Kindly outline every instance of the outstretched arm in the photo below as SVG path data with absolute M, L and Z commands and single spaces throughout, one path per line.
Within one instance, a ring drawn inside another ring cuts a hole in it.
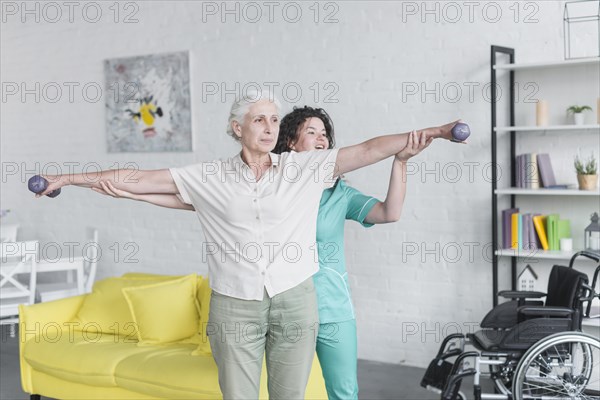
M 124 190 L 136 194 L 175 194 L 179 193 L 171 174 L 168 169 L 154 170 L 142 170 L 121 169 L 103 171 L 96 173 L 80 174 L 46 175 L 42 176 L 49 181 L 47 189 L 43 192 L 35 196 L 40 197 L 64 186 L 71 185 L 88 188 L 96 188 L 101 189 L 100 181 L 108 181 L 117 189 Z
M 336 169 L 334 178 L 343 174 L 377 162 L 396 154 L 406 147 L 410 133 L 403 133 L 401 134 L 380 136 L 356 145 L 341 148 L 338 153 L 336 161 Z M 440 138 L 452 140 L 451 128 L 460 121 L 455 121 L 442 126 L 423 129 L 418 131 L 419 135 L 424 135 L 428 138 Z
M 178 195 L 170 194 L 136 194 L 115 188 L 110 181 L 100 181 L 101 188 L 93 187 L 92 188 L 95 192 L 117 198 L 126 198 L 145 202 L 159 206 L 169 208 L 195 211 L 195 208 L 191 205 L 184 203 Z
M 393 163 L 388 190 L 385 201 L 377 203 L 370 211 L 365 218 L 365 222 L 372 224 L 378 224 L 398 221 L 401 215 L 406 192 L 406 164 L 409 159 L 416 155 L 429 146 L 433 140 L 432 136 L 428 138 L 421 132 L 420 136 L 415 130 L 409 134 L 407 146 L 395 156 Z

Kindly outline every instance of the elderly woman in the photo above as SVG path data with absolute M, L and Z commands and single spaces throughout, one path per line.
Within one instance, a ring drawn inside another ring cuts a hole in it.
M 317 217 L 322 191 L 334 185 L 336 176 L 379 161 L 398 153 L 407 145 L 409 133 L 377 137 L 357 145 L 339 149 L 273 154 L 279 131 L 279 103 L 266 92 L 250 92 L 232 105 L 227 132 L 242 144 L 241 152 L 228 160 L 199 163 L 181 168 L 136 171 L 133 182 L 114 180 L 120 171 L 102 171 L 98 179 L 91 183 L 83 174 L 48 176 L 50 183 L 41 196 L 66 185 L 101 189 L 107 187 L 99 182 L 109 182 L 114 188 L 137 194 L 162 194 L 195 208 L 205 234 L 210 283 L 212 290 L 208 331 L 212 352 L 219 371 L 219 382 L 224 398 L 258 398 L 260 375 L 263 356 L 266 351 L 269 397 L 275 399 L 303 399 L 315 349 L 315 334 L 318 329 L 318 311 L 312 276 L 319 268 L 315 244 Z M 428 137 L 450 139 L 454 122 L 440 127 L 424 129 L 422 134 Z M 121 172 L 131 174 L 128 169 Z

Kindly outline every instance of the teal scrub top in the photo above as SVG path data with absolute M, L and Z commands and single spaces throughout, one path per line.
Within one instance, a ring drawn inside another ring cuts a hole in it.
M 320 203 L 317 222 L 317 241 L 319 264 L 319 270 L 313 277 L 317 295 L 320 323 L 329 323 L 346 321 L 355 318 L 354 309 L 352 303 L 345 262 L 344 245 L 344 227 L 346 219 L 357 221 L 367 228 L 373 225 L 363 221 L 378 200 L 373 197 L 365 195 L 353 188 L 345 184 L 343 180 L 338 180 L 334 186 L 324 191 Z

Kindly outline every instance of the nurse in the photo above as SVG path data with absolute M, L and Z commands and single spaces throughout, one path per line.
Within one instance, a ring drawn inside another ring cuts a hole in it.
M 427 147 L 433 139 L 412 131 L 409 137 L 407 146 L 400 152 L 395 154 L 386 199 L 382 202 L 370 196 L 365 195 L 347 184 L 343 178 L 338 178 L 333 187 L 325 190 L 321 197 L 317 223 L 317 240 L 319 264 L 319 271 L 313 276 L 317 297 L 320 324 L 317 337 L 316 350 L 322 369 L 329 400 L 344 399 L 358 399 L 357 364 L 357 338 L 355 314 L 350 292 L 344 252 L 344 228 L 346 220 L 353 220 L 365 227 L 370 227 L 376 224 L 395 222 L 400 218 L 406 192 L 406 162 Z M 294 151 L 298 152 L 333 149 L 335 140 L 333 124 L 328 114 L 322 109 L 305 106 L 301 108 L 296 108 L 281 120 L 279 139 L 274 151 L 276 153 Z

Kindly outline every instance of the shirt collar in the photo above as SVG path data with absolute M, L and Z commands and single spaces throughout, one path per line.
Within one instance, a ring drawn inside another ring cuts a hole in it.
M 241 151 L 232 158 L 232 161 L 234 165 L 234 167 L 238 172 L 244 167 L 249 168 L 249 167 L 243 160 L 241 156 Z M 269 151 L 269 155 L 271 159 L 272 165 L 272 167 L 278 167 L 280 163 L 280 158 L 282 157 L 278 154 Z

